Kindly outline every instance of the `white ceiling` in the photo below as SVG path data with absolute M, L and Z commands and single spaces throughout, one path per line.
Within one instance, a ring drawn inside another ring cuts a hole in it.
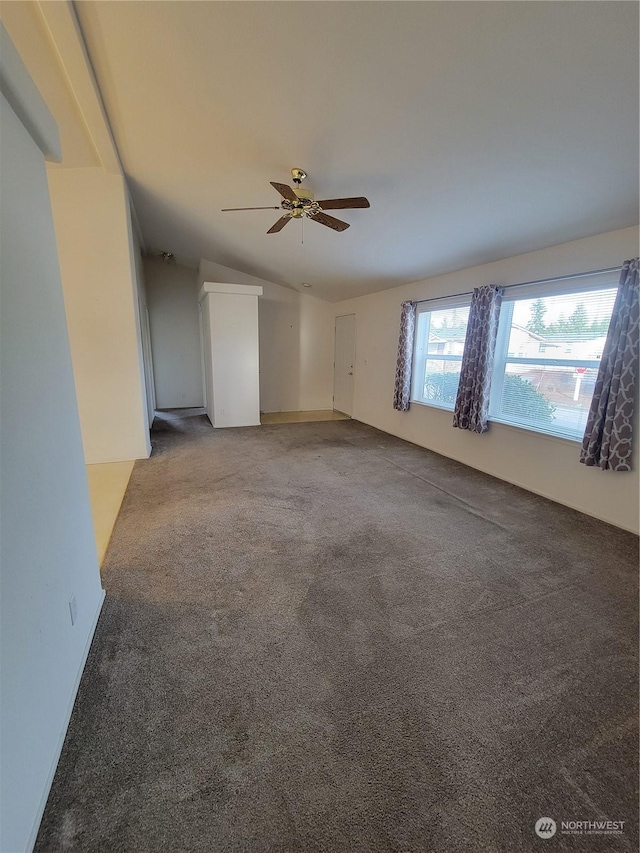
M 341 299 L 638 223 L 638 4 L 623 2 L 77 2 L 76 8 L 130 185 L 149 251 L 169 250 L 194 265 L 202 257 L 299 289 L 301 281 L 312 283 L 312 294 L 331 300 Z M 336 212 L 352 226 L 342 234 L 308 221 L 301 246 L 299 221 L 290 223 L 280 234 L 266 235 L 278 211 L 222 213 L 220 208 L 279 204 L 279 198 L 268 181 L 289 182 L 291 166 L 303 167 L 317 199 L 365 194 L 372 209 Z

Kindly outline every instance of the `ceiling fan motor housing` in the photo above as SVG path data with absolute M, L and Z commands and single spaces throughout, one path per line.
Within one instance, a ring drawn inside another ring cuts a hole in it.
M 321 209 L 314 203 L 314 195 L 312 191 L 307 189 L 302 189 L 297 182 L 294 191 L 298 201 L 296 202 L 285 199 L 281 202 L 282 209 L 288 211 L 293 218 L 300 218 L 304 215 L 312 215 Z

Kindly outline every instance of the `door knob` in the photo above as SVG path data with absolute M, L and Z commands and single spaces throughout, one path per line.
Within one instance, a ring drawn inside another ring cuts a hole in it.
M 349 371 L 348 375 L 353 375 L 353 371 Z

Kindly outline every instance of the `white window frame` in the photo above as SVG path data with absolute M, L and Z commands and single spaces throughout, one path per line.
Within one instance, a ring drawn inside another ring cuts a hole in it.
M 559 428 L 537 426 L 525 421 L 520 422 L 514 417 L 508 419 L 499 415 L 507 364 L 533 364 L 543 366 L 569 366 L 599 369 L 600 360 L 571 359 L 531 358 L 508 356 L 508 346 L 511 332 L 513 313 L 516 301 L 536 299 L 547 296 L 560 296 L 609 289 L 618 289 L 618 274 L 614 272 L 592 276 L 586 281 L 579 278 L 568 281 L 562 279 L 531 285 L 514 286 L 505 290 L 501 308 L 496 345 L 490 395 L 489 417 L 490 421 L 575 442 L 582 442 L 582 436 Z
M 418 302 L 416 308 L 415 332 L 411 379 L 411 402 L 439 409 L 443 411 L 453 412 L 454 406 L 435 400 L 422 398 L 422 391 L 424 384 L 424 366 L 427 359 L 425 348 L 428 344 L 429 328 L 424 329 L 424 323 L 429 321 L 422 318 L 436 311 L 447 310 L 455 308 L 469 308 L 471 303 L 471 294 L 441 298 Z M 428 360 L 462 362 L 462 356 L 429 354 Z M 422 379 L 418 379 L 418 365 L 422 365 L 421 373 Z
M 508 356 L 508 348 L 515 302 L 549 296 L 559 296 L 608 289 L 617 289 L 619 273 L 615 271 L 555 279 L 537 283 L 506 286 L 501 309 L 490 395 L 489 420 L 504 425 L 574 442 L 581 442 L 582 436 L 565 430 L 539 426 L 512 418 L 508 419 L 500 415 L 500 407 L 507 364 L 534 364 L 544 366 L 571 366 L 598 369 L 601 360 L 572 359 L 530 358 Z M 411 381 L 411 402 L 448 412 L 453 412 L 453 405 L 422 397 L 429 330 L 423 328 L 424 315 L 436 311 L 471 307 L 471 293 L 448 297 L 438 297 L 417 302 Z M 463 356 L 440 355 L 432 352 L 427 360 L 452 361 L 461 362 Z

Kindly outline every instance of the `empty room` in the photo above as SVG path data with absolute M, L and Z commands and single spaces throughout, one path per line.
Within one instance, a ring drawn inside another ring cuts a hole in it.
M 0 853 L 525 853 L 548 850 L 634 853 L 638 848 L 638 478 L 639 202 L 639 3 L 578 0 L 397 0 L 236 0 L 4 0 L 0 4 L 0 655 Z

